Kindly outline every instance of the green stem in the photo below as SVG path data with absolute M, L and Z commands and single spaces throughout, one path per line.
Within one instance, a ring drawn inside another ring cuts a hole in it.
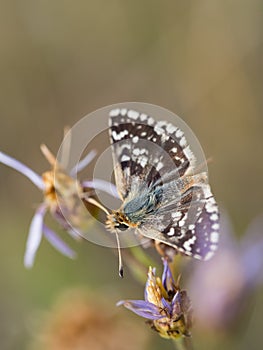
M 150 266 L 154 266 L 156 265 L 154 261 L 147 255 L 141 247 L 133 247 L 129 249 L 128 249 L 123 252 L 123 255 L 127 264 L 128 265 L 130 270 L 137 281 L 143 284 L 145 284 L 145 282 L 147 278 L 147 274 L 149 267 Z
M 137 260 L 148 269 L 149 266 L 155 266 L 156 262 L 152 259 L 145 253 L 145 249 L 144 249 L 139 246 L 135 246 L 130 248 L 130 251 L 134 258 Z
M 181 338 L 173 339 L 173 343 L 176 350 L 193 350 L 193 346 L 191 338 L 189 338 L 179 337 Z

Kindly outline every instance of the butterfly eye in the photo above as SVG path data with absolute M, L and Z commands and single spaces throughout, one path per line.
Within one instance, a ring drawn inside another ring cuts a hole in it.
M 130 227 L 124 223 L 120 223 L 118 227 L 117 228 L 122 231 L 124 231 L 128 229 Z

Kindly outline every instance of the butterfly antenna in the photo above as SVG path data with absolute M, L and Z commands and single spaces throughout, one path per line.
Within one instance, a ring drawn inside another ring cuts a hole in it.
M 122 258 L 121 251 L 120 243 L 118 234 L 115 230 L 116 239 L 117 243 L 118 254 L 119 266 L 119 275 L 122 279 L 124 277 L 123 270 Z
M 123 277 L 123 268 L 122 259 L 120 243 L 119 237 L 117 232 L 115 231 L 116 238 L 117 244 L 118 253 L 119 267 L 119 275 L 122 279 Z M 88 197 L 84 199 L 86 200 L 86 201 L 94 205 L 102 210 L 108 215 L 110 214 L 108 210 L 101 204 L 93 198 L 90 198 Z

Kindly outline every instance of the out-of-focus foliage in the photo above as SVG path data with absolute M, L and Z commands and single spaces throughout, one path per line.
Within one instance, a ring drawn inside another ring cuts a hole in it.
M 210 182 L 217 199 L 227 210 L 236 229 L 241 236 L 250 221 L 262 211 L 263 144 L 262 65 L 262 16 L 263 4 L 260 0 L 206 1 L 103 1 L 12 1 L 2 0 L 0 4 L 0 130 L 1 150 L 22 161 L 41 174 L 46 168 L 46 163 L 39 151 L 39 143 L 46 142 L 54 152 L 60 144 L 64 126 L 73 124 L 86 114 L 100 107 L 113 103 L 127 101 L 143 101 L 166 107 L 181 116 L 195 132 L 207 156 L 214 158 L 210 165 Z M 32 271 L 26 271 L 23 266 L 23 256 L 29 223 L 39 199 L 39 193 L 28 181 L 11 170 L 0 166 L 0 216 L 1 222 L 0 269 L 1 282 L 0 299 L 0 349 L 27 349 L 37 329 L 34 325 L 36 313 L 47 310 L 64 289 L 84 285 L 92 291 L 107 291 L 109 304 L 125 297 L 142 298 L 142 289 L 127 272 L 124 281 L 118 278 L 115 257 L 110 250 L 85 242 L 80 245 L 70 242 L 79 253 L 78 261 L 73 262 L 61 256 L 44 242 Z M 230 340 L 219 335 L 210 339 L 208 334 L 197 337 L 196 349 L 201 349 L 209 341 L 210 349 L 258 349 L 261 343 L 262 299 L 259 293 L 253 301 L 243 322 Z M 151 333 L 148 349 L 169 349 L 172 344 Z

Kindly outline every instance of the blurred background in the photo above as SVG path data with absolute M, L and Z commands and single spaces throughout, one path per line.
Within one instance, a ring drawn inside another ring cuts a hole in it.
M 1 0 L 0 5 L 0 149 L 28 165 L 40 174 L 49 168 L 38 148 L 43 141 L 56 153 L 61 142 L 65 125 L 73 125 L 86 114 L 106 105 L 127 101 L 138 101 L 152 103 L 167 108 L 180 116 L 195 132 L 208 158 L 213 157 L 209 167 L 211 185 L 218 201 L 228 212 L 238 237 L 242 236 L 251 220 L 262 213 L 263 189 L 262 185 L 263 111 L 262 55 L 263 51 L 263 4 L 261 0 L 205 1 L 125 1 L 117 0 L 109 1 Z M 62 256 L 43 240 L 33 269 L 29 271 L 23 267 L 23 257 L 29 224 L 35 207 L 42 200 L 40 192 L 24 177 L 2 165 L 0 169 L 0 209 L 1 231 L 0 258 L 0 350 L 37 349 L 41 347 L 35 343 L 53 333 L 44 328 L 56 321 L 50 319 L 56 309 L 58 300 L 81 302 L 79 289 L 93 295 L 83 302 L 88 304 L 94 300 L 102 307 L 97 309 L 99 315 L 111 313 L 125 319 L 123 329 L 118 324 L 116 334 L 111 333 L 112 339 L 139 339 L 129 349 L 171 349 L 171 343 L 160 338 L 145 326 L 142 320 L 123 309 L 110 312 L 101 300 L 107 300 L 110 308 L 121 298 L 141 298 L 143 294 L 142 286 L 127 272 L 125 280 L 119 279 L 116 269 L 116 258 L 111 250 L 85 242 L 78 244 L 68 239 L 69 244 L 78 252 L 78 260 L 72 261 Z M 224 336 L 210 339 L 210 349 L 259 349 L 262 344 L 263 299 L 259 289 L 250 303 L 250 309 L 238 330 L 231 338 Z M 197 335 L 196 349 L 202 349 L 206 341 L 206 334 Z M 65 346 L 48 344 L 45 349 L 69 349 Z M 71 308 L 68 312 L 59 310 L 70 322 Z M 72 289 L 76 290 L 68 300 L 65 296 Z M 70 348 L 82 349 L 91 347 L 75 345 Z M 73 304 L 72 310 L 84 309 Z M 132 321 L 132 327 L 125 324 Z M 54 229 L 58 226 L 51 221 Z

